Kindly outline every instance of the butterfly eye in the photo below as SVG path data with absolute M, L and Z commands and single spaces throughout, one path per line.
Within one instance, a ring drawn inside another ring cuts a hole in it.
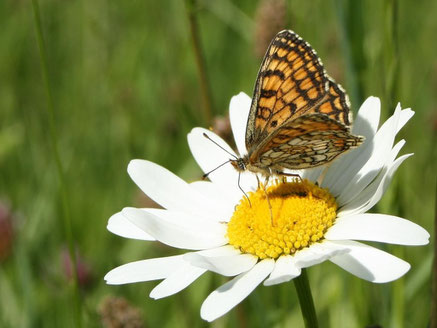
M 242 170 L 242 171 L 246 170 L 246 166 L 244 162 L 243 158 L 239 158 L 237 162 L 237 164 L 240 170 Z
M 236 170 L 240 172 L 246 170 L 246 165 L 244 161 L 244 158 L 239 158 L 235 160 L 229 160 L 229 161 Z

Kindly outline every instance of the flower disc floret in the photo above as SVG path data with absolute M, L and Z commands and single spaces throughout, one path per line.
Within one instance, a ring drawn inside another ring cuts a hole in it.
M 275 259 L 282 255 L 290 255 L 321 240 L 326 232 L 334 223 L 337 212 L 337 204 L 335 199 L 327 190 L 319 187 L 307 180 L 295 182 L 281 182 L 277 181 L 266 189 L 262 186 L 254 192 L 250 192 L 248 198 L 244 197 L 237 206 L 228 225 L 227 234 L 230 244 L 237 248 L 242 252 L 256 255 L 259 259 L 271 258 Z

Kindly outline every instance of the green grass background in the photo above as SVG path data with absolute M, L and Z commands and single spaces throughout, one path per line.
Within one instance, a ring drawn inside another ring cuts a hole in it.
M 72 327 L 81 323 L 86 327 L 102 326 L 98 308 L 106 296 L 122 296 L 139 309 L 147 327 L 204 327 L 209 325 L 200 319 L 199 310 L 204 297 L 226 280 L 213 274 L 206 274 L 181 293 L 156 302 L 147 296 L 156 282 L 110 287 L 103 282 L 104 273 L 115 267 L 133 260 L 176 254 L 174 250 L 160 244 L 130 240 L 115 236 L 106 230 L 107 218 L 125 206 L 141 206 L 139 191 L 127 175 L 126 168 L 130 158 L 144 158 L 165 166 L 188 181 L 197 180 L 201 174 L 188 149 L 186 135 L 195 126 L 211 126 L 202 116 L 202 98 L 185 4 L 177 0 L 149 1 L 109 1 L 39 0 L 57 136 L 50 136 L 47 93 L 39 51 L 32 2 L 22 0 L 1 0 L 0 6 L 0 200 L 9 204 L 14 214 L 15 235 L 11 255 L 0 263 L 0 327 Z M 382 97 L 382 120 L 391 115 L 397 102 L 417 113 L 397 137 L 408 141 L 401 153 L 416 153 L 400 167 L 388 193 L 374 211 L 405 217 L 433 231 L 437 151 L 435 146 L 437 126 L 437 1 L 401 1 L 293 0 L 286 2 L 286 28 L 293 29 L 313 45 L 330 73 L 349 91 L 355 114 L 362 100 L 371 95 Z M 309 269 L 310 282 L 321 327 L 362 327 L 379 324 L 384 327 L 426 327 L 430 317 L 432 244 L 420 247 L 377 246 L 407 260 L 413 266 L 405 277 L 393 283 L 379 285 L 360 280 L 330 263 L 325 263 Z M 254 54 L 257 1 L 201 0 L 196 10 L 213 102 L 213 115 L 225 115 L 231 97 L 241 91 L 251 94 L 261 59 Z M 270 287 L 260 287 L 235 309 L 211 325 L 215 327 L 302 327 L 303 323 L 293 283 Z M 61 185 L 51 144 L 54 140 L 57 144 L 65 178 L 65 186 L 75 248 L 92 271 L 92 282 L 79 290 L 79 316 L 75 310 L 73 282 L 65 277 L 61 254 L 68 247 Z

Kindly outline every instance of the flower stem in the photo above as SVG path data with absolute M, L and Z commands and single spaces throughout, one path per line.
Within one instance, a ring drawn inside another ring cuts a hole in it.
M 301 275 L 293 280 L 297 292 L 302 314 L 306 328 L 318 328 L 318 323 L 317 319 L 313 300 L 311 292 L 307 274 L 305 269 L 302 269 Z
M 364 73 L 367 66 L 367 62 L 363 46 L 364 42 L 363 40 L 366 31 L 364 27 L 363 16 L 363 4 L 359 1 L 337 0 L 335 2 L 337 14 L 340 25 L 340 30 L 341 44 L 346 62 L 346 78 L 348 82 L 348 89 L 352 104 L 356 106 L 362 103 L 364 96 Z
M 399 94 L 400 76 L 402 68 L 399 63 L 400 58 L 399 57 L 400 52 L 399 47 L 398 20 L 398 0 L 386 0 L 384 4 L 385 6 L 385 11 L 386 19 L 384 39 L 384 51 L 383 55 L 384 61 L 384 67 L 386 68 L 385 79 L 385 92 L 388 105 L 388 108 L 395 108 Z
M 75 327 L 82 327 L 81 312 L 81 303 L 78 285 L 77 268 L 77 263 L 74 248 L 74 242 L 69 205 L 69 199 L 65 179 L 65 175 L 58 149 L 57 139 L 57 134 L 54 116 L 54 109 L 52 92 L 49 77 L 48 62 L 43 34 L 38 0 L 32 0 L 32 2 L 37 40 L 39 48 L 42 73 L 47 96 L 47 109 L 50 140 L 57 173 L 59 181 L 64 223 L 64 229 L 68 245 L 70 257 L 72 261 L 74 282 L 73 287 L 73 293 L 74 309 L 76 312 L 74 316 L 73 315 Z
M 191 36 L 195 58 L 200 82 L 200 86 L 204 105 L 203 108 L 203 116 L 206 124 L 211 124 L 212 120 L 213 112 L 213 104 L 211 91 L 208 78 L 207 73 L 204 55 L 202 48 L 199 32 L 199 28 L 197 20 L 196 11 L 196 0 L 186 0 L 186 8 L 189 24 Z

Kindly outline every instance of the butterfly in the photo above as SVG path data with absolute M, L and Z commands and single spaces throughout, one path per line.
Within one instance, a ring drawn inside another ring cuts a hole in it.
M 285 169 L 305 169 L 327 164 L 343 153 L 362 144 L 365 137 L 352 135 L 350 131 L 351 116 L 349 99 L 343 88 L 332 79 L 326 72 L 320 59 L 310 45 L 294 32 L 290 30 L 285 30 L 278 33 L 269 46 L 258 73 L 246 128 L 245 141 L 248 154 L 229 161 L 238 172 L 247 171 L 259 173 L 267 178 L 272 175 L 291 175 L 284 172 Z

